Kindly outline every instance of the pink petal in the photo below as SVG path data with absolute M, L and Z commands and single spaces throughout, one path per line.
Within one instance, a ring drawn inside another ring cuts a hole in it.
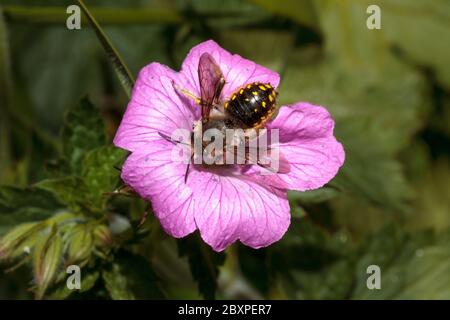
M 286 191 L 277 189 L 268 185 L 264 185 L 254 181 L 250 176 L 229 174 L 225 169 L 219 173 L 213 173 L 205 171 L 195 171 L 188 177 L 196 182 L 192 187 L 194 191 L 194 209 L 195 221 L 203 239 L 207 243 L 216 251 L 221 251 L 237 240 L 253 248 L 259 248 L 267 246 L 280 239 L 286 231 L 290 223 L 290 211 Z
M 195 230 L 193 193 L 190 187 L 184 183 L 186 164 L 172 162 L 171 157 L 172 143 L 169 148 L 163 140 L 158 142 L 153 142 L 151 149 L 145 150 L 136 150 L 128 157 L 122 168 L 122 172 L 121 176 L 124 182 L 129 185 L 143 198 L 151 202 L 153 210 L 160 221 L 162 226 L 166 232 L 175 237 L 183 237 Z
M 249 60 L 243 58 L 236 54 L 232 54 L 220 47 L 216 42 L 209 40 L 198 45 L 192 48 L 183 63 L 181 73 L 185 75 L 191 81 L 191 86 L 195 88 L 195 94 L 200 95 L 198 75 L 198 65 L 200 57 L 203 53 L 207 52 L 212 55 L 216 62 L 220 67 L 225 78 L 226 83 L 222 93 L 222 99 L 227 99 L 240 87 L 253 82 L 269 83 L 275 88 L 278 86 L 280 78 L 278 73 L 272 71 Z
M 292 189 L 302 191 L 319 188 L 330 181 L 337 173 L 344 161 L 345 157 L 345 153 L 341 144 L 337 141 L 333 135 L 334 122 L 327 110 L 325 108 L 307 103 L 299 103 L 289 106 L 281 107 L 277 116 L 272 122 L 268 124 L 268 129 L 279 128 L 279 149 L 289 161 L 290 165 L 290 172 L 285 174 L 279 174 L 287 184 L 288 189 Z
M 130 151 L 134 151 L 150 145 L 155 141 L 163 140 L 158 132 L 166 133 L 169 137 L 175 129 L 183 128 L 191 131 L 193 122 L 198 118 L 199 106 L 194 106 L 193 102 L 176 92 L 173 86 L 173 80 L 178 85 L 189 90 L 193 90 L 188 81 L 184 76 L 163 65 L 156 63 L 151 63 L 140 71 L 135 85 L 133 89 L 132 96 L 114 140 L 115 145 Z

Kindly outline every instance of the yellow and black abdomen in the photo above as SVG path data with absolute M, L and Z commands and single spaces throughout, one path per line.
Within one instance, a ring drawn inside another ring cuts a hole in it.
M 262 127 L 267 120 L 269 120 L 275 109 L 277 93 L 270 84 L 263 84 L 255 82 L 245 86 L 237 91 L 231 96 L 230 100 L 225 103 L 225 111 L 233 120 L 237 120 L 247 127 L 252 128 Z

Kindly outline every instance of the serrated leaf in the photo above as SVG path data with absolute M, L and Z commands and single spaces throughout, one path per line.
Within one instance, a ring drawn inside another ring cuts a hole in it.
M 98 39 L 103 47 L 109 59 L 124 90 L 128 97 L 132 96 L 131 95 L 131 90 L 134 85 L 134 79 L 119 53 L 115 48 L 110 40 L 99 24 L 86 6 L 83 1 L 79 0 L 78 1 L 79 4 L 95 31 Z
M 102 271 L 102 277 L 105 283 L 105 286 L 109 293 L 112 299 L 118 300 L 151 299 L 161 299 L 165 297 L 159 288 L 157 279 L 155 274 L 147 260 L 140 256 L 125 252 L 120 252 L 115 257 L 109 268 Z
M 86 208 L 90 208 L 90 204 L 92 197 L 86 185 L 82 179 L 78 177 L 68 176 L 68 177 L 53 179 L 49 179 L 43 180 L 35 184 L 35 187 L 45 190 L 52 193 L 56 198 L 68 208 L 78 212 L 82 212 Z
M 96 148 L 103 146 L 106 142 L 105 128 L 98 109 L 86 98 L 83 98 L 79 104 L 69 110 L 66 116 L 64 126 L 62 132 L 63 153 L 65 158 L 69 163 L 74 173 L 80 172 L 81 168 L 81 162 L 87 152 Z
M 199 292 L 207 299 L 214 299 L 217 286 L 217 280 L 219 273 L 219 268 L 225 261 L 225 254 L 215 252 L 202 241 L 200 239 L 198 234 L 196 234 L 177 241 L 180 256 L 187 256 L 189 263 L 191 272 L 193 277 L 198 283 Z
M 43 220 L 51 216 L 65 206 L 60 202 L 48 191 L 36 188 L 24 188 L 24 189 L 13 187 L 0 187 L 0 235 L 9 228 L 14 225 L 24 222 L 38 221 Z
M 116 148 L 113 146 L 105 146 L 93 150 L 87 153 L 83 159 L 82 164 L 82 175 L 85 183 L 90 192 L 95 206 L 99 208 L 103 207 L 107 199 L 104 195 L 104 193 L 112 192 L 115 188 L 119 180 L 119 172 L 116 168 L 120 167 L 125 157 L 126 153 L 124 150 Z

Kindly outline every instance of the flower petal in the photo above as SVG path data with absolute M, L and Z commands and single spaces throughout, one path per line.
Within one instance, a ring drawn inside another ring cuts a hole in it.
M 191 81 L 191 85 L 195 90 L 195 94 L 200 95 L 198 75 L 198 64 L 201 55 L 206 52 L 213 56 L 216 62 L 219 66 L 225 78 L 226 83 L 222 93 L 222 98 L 227 99 L 240 87 L 256 81 L 264 83 L 269 83 L 275 88 L 278 86 L 280 78 L 278 73 L 272 71 L 249 60 L 243 58 L 236 54 L 232 54 L 220 47 L 216 42 L 209 40 L 198 45 L 192 48 L 183 63 L 181 73 L 185 75 Z
M 208 172 L 195 171 L 190 178 L 196 185 L 191 187 L 194 191 L 194 209 L 195 221 L 203 239 L 207 243 L 216 251 L 221 251 L 237 240 L 253 248 L 259 248 L 267 246 L 280 239 L 286 231 L 290 223 L 290 211 L 286 191 L 277 189 L 273 187 L 255 182 L 251 177 L 244 175 L 235 176 L 231 174 L 227 174 L 223 170 L 220 174 Z
M 292 189 L 302 191 L 319 188 L 331 180 L 337 173 L 344 161 L 345 153 L 341 144 L 337 141 L 333 135 L 334 122 L 327 110 L 321 106 L 317 106 L 307 103 L 298 103 L 293 105 L 281 107 L 277 116 L 272 122 L 267 125 L 268 129 L 279 129 L 279 148 L 285 157 L 289 160 L 291 172 L 279 175 L 286 181 L 288 189 Z
M 196 229 L 194 218 L 193 193 L 190 187 L 184 183 L 186 164 L 174 162 L 171 159 L 172 144 L 169 148 L 164 141 L 156 141 L 152 143 L 152 148 L 148 150 L 136 150 L 128 157 L 122 168 L 122 172 L 121 176 L 124 182 L 129 185 L 143 198 L 151 202 L 153 210 L 160 221 L 162 226 L 166 232 L 175 237 L 183 237 L 192 232 Z
M 119 147 L 131 151 L 139 150 L 143 147 L 151 145 L 153 141 L 159 141 L 164 139 L 157 132 L 163 133 L 169 136 L 177 129 L 182 128 L 191 131 L 193 122 L 198 118 L 199 107 L 193 105 L 193 102 L 188 100 L 175 91 L 173 82 L 182 87 L 188 90 L 193 90 L 188 81 L 184 76 L 163 65 L 156 63 L 151 63 L 140 71 L 138 78 L 134 87 L 131 99 L 128 105 L 119 128 L 114 139 L 114 144 Z

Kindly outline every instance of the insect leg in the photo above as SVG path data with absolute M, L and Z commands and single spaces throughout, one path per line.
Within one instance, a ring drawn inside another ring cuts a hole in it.
M 201 99 L 193 94 L 187 90 L 183 88 L 182 88 L 175 83 L 173 81 L 173 85 L 176 91 L 184 95 L 189 98 L 193 99 L 194 100 L 196 104 L 200 105 L 201 103 Z
M 159 135 L 166 140 L 174 144 L 181 143 L 186 145 L 191 146 L 190 144 L 172 139 L 172 138 L 165 134 L 160 132 L 158 132 Z M 185 174 L 185 177 L 184 180 L 186 184 L 187 180 L 187 179 L 190 167 L 190 163 L 192 162 L 194 156 L 194 152 L 191 153 L 190 161 L 188 162 Z
M 184 181 L 186 185 L 187 181 L 187 180 L 190 167 L 190 164 L 193 159 L 194 155 L 194 153 L 192 153 L 190 160 L 190 161 L 187 165 L 185 175 Z

